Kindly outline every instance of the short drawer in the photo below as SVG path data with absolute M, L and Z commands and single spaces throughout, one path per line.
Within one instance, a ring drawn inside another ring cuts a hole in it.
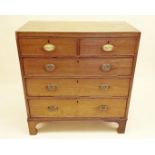
M 116 96 L 128 96 L 129 82 L 131 81 L 128 79 L 51 79 L 47 78 L 49 79 L 26 79 L 27 89 L 27 95 L 30 96 L 76 96 L 101 96 L 106 97 L 111 96 L 115 97 Z
M 46 38 L 36 39 L 29 38 L 25 38 L 23 39 L 19 39 L 19 44 L 21 55 L 26 55 L 26 56 L 30 55 L 43 56 L 75 56 L 76 54 L 76 39 L 68 38 L 49 38 L 51 39 Z
M 73 99 L 41 99 L 39 100 L 35 99 L 31 99 L 33 100 L 29 100 L 30 112 L 31 117 L 105 117 L 103 118 L 112 117 L 124 117 L 125 113 L 126 105 L 126 100 L 124 99 L 81 99 L 77 100 Z
M 30 76 L 112 76 L 127 75 L 131 75 L 132 63 L 132 58 L 122 58 L 112 59 L 108 58 L 104 59 L 99 59 L 101 58 L 96 59 L 90 58 L 92 59 L 78 59 L 80 60 L 74 59 L 40 59 L 26 58 L 22 61 L 24 61 L 24 67 L 25 75 Z
M 84 55 L 88 56 L 90 55 L 94 56 L 97 55 L 102 56 L 107 55 L 134 55 L 136 44 L 136 38 L 82 38 L 80 42 L 80 55 Z

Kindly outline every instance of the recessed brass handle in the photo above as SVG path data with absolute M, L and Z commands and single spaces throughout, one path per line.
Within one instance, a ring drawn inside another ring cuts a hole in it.
M 106 105 L 99 105 L 99 107 L 98 107 L 100 111 L 106 111 L 110 108 Z
M 110 64 L 102 64 L 101 66 L 101 70 L 104 71 L 110 71 L 112 67 L 112 65 Z
M 102 50 L 106 52 L 112 52 L 114 48 L 115 47 L 111 44 L 106 44 L 102 46 Z
M 48 111 L 53 112 L 53 111 L 57 111 L 58 109 L 58 107 L 56 106 L 48 106 L 47 109 L 48 107 Z
M 50 52 L 54 51 L 56 47 L 54 47 L 56 46 L 50 43 L 47 43 L 44 45 L 43 46 L 44 51 L 49 52 Z
M 47 87 L 48 90 L 51 91 L 55 91 L 57 88 L 57 86 L 53 84 L 48 84 Z
M 53 71 L 55 69 L 55 65 L 53 64 L 45 64 L 45 70 L 48 71 Z
M 107 90 L 111 87 L 107 84 L 102 84 L 98 86 L 100 87 L 99 88 L 103 90 Z

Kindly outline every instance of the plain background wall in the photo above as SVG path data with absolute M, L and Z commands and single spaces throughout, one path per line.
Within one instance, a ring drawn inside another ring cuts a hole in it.
M 102 20 L 100 21 L 109 20 L 124 20 L 131 24 L 140 30 L 142 33 L 136 69 L 135 76 L 134 84 L 133 88 L 128 120 L 126 129 L 126 133 L 121 135 L 116 133 L 115 128 L 113 128 L 108 124 L 101 122 L 94 122 L 90 121 L 86 122 L 55 122 L 47 124 L 43 127 L 35 137 L 36 138 L 48 137 L 63 138 L 81 137 L 108 138 L 155 138 L 155 101 L 154 97 L 155 91 L 155 59 L 154 61 L 155 53 L 155 16 L 0 16 L 0 85 L 0 138 L 16 138 L 29 137 L 27 125 L 26 118 L 26 110 L 24 100 L 20 70 L 15 38 L 15 31 L 26 22 L 30 20 L 85 20 Z

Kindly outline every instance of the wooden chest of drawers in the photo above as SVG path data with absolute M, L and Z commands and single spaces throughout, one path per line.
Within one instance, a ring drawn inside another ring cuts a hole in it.
M 36 125 L 41 122 L 56 120 L 79 120 L 100 119 L 109 122 L 118 122 L 118 133 L 123 133 L 125 130 L 131 93 L 133 79 L 136 62 L 140 36 L 140 32 L 131 26 L 124 22 L 28 22 L 16 32 L 17 43 L 25 96 L 27 110 L 29 130 L 30 134 L 36 134 L 37 130 Z

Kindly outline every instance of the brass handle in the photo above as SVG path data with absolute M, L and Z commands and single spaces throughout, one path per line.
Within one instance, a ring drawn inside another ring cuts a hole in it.
M 104 71 L 110 71 L 112 67 L 112 65 L 110 64 L 102 64 L 101 66 L 101 70 Z
M 44 51 L 49 52 L 50 52 L 54 51 L 56 47 L 54 47 L 56 46 L 50 43 L 46 43 L 43 47 Z
M 111 87 L 107 84 L 102 84 L 98 87 L 103 90 L 107 90 Z
M 47 87 L 48 90 L 51 91 L 55 91 L 57 88 L 57 86 L 53 84 L 48 84 Z
M 53 111 L 57 111 L 58 109 L 58 107 L 56 106 L 48 106 L 48 111 L 53 112 Z
M 55 69 L 55 65 L 53 64 L 45 64 L 45 67 L 46 71 L 53 71 Z
M 111 44 L 106 44 L 102 46 L 102 50 L 106 52 L 112 52 L 114 48 L 115 47 Z
M 99 105 L 99 110 L 102 111 L 106 111 L 110 108 L 106 105 Z

